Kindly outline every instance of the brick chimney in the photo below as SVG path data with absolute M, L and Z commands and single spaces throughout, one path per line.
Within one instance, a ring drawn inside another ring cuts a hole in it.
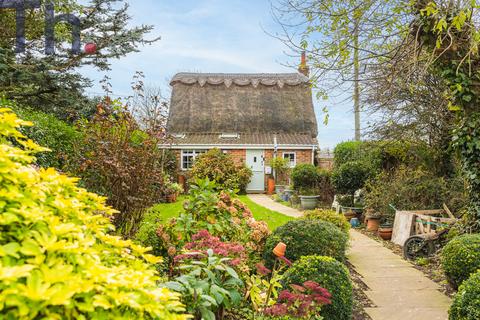
M 306 59 L 306 52 L 304 51 L 302 51 L 301 56 L 301 61 L 300 65 L 298 69 L 298 72 L 306 76 L 307 77 L 309 77 L 309 67 L 307 66 Z

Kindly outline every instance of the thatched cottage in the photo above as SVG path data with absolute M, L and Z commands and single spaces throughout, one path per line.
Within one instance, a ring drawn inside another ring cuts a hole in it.
M 308 77 L 300 73 L 268 74 L 221 74 L 199 73 L 177 73 L 171 81 L 172 92 L 168 125 L 168 130 L 172 137 L 171 148 L 177 151 L 180 170 L 189 170 L 198 155 L 212 148 L 218 148 L 232 155 L 237 163 L 244 163 L 253 170 L 253 178 L 246 190 L 253 192 L 261 192 L 265 190 L 266 174 L 270 173 L 269 161 L 273 156 L 288 158 L 293 166 L 299 163 L 313 163 L 315 151 L 318 145 L 316 138 L 317 134 L 317 124 L 314 112 L 311 89 Z M 307 70 L 303 61 L 301 72 Z

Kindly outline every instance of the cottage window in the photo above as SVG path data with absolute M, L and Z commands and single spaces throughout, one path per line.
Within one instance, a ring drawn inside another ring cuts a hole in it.
M 296 163 L 296 153 L 294 152 L 285 152 L 284 151 L 283 156 L 284 159 L 288 159 L 290 163 L 290 167 L 292 168 L 295 167 Z
M 182 150 L 181 157 L 181 166 L 182 170 L 190 170 L 192 167 L 196 157 L 201 154 L 206 152 L 206 150 Z

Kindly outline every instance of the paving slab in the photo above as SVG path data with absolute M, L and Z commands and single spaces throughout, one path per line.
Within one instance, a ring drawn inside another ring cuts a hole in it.
M 416 269 L 409 263 L 376 241 L 355 230 L 351 230 L 351 244 L 348 255 L 349 261 L 361 276 L 362 280 L 368 288 L 365 293 L 376 307 L 364 309 L 373 320 L 447 320 L 449 307 L 451 303 L 450 299 L 440 291 L 440 286 L 428 278 L 420 271 Z
M 365 310 L 368 315 L 373 319 L 392 320 L 443 320 L 448 319 L 443 308 L 420 308 L 416 307 L 410 308 L 403 308 L 399 307 L 389 308 L 379 307 L 381 308 L 366 308 Z
M 276 202 L 267 195 L 263 194 L 249 194 L 248 197 L 253 201 L 258 204 L 267 208 L 281 213 L 285 215 L 297 218 L 302 216 L 302 212 L 298 210 L 284 205 L 277 202 Z

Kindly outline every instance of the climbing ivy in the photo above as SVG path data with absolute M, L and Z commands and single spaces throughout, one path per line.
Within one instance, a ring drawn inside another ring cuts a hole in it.
M 480 111 L 479 107 L 480 97 L 480 74 L 476 71 L 480 65 L 479 45 L 480 41 L 480 30 L 474 25 L 474 10 L 478 9 L 478 1 L 462 2 L 437 2 L 415 1 L 413 5 L 415 16 L 415 20 L 412 25 L 416 28 L 418 39 L 425 49 L 432 57 L 431 68 L 436 72 L 441 75 L 448 87 L 449 109 L 458 116 L 458 124 L 453 133 L 453 146 L 459 153 L 464 176 L 468 184 L 469 200 L 468 213 L 475 229 L 480 229 Z

